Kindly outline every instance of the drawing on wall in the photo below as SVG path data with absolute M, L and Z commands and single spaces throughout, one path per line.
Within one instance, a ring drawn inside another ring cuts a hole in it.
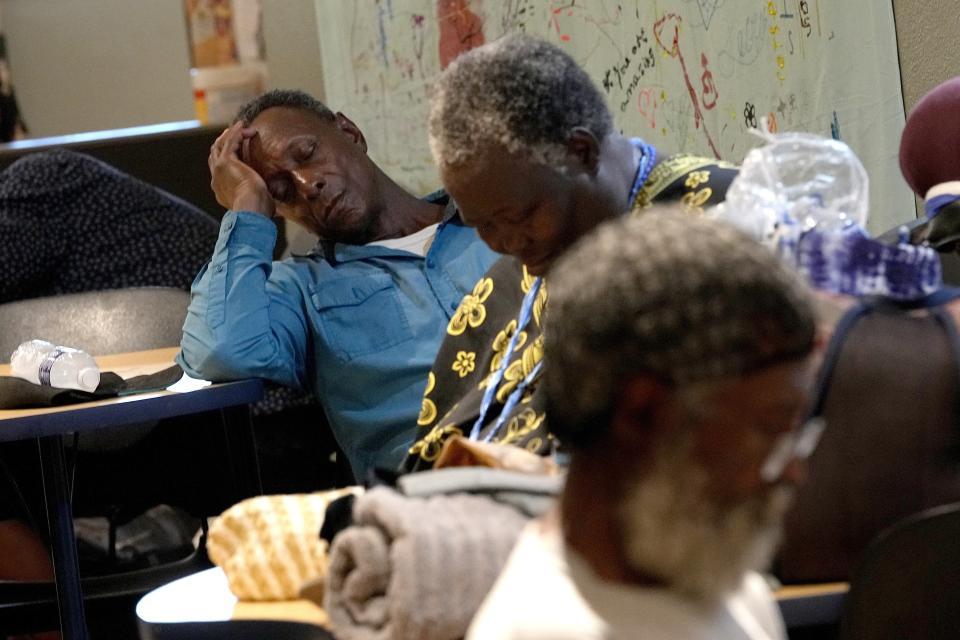
M 904 118 L 892 5 L 874 0 L 635 0 L 361 0 L 316 0 L 323 62 L 327 103 L 349 115 L 365 132 L 371 156 L 406 187 L 421 194 L 440 186 L 427 146 L 426 124 L 431 81 L 456 55 L 510 32 L 521 31 L 550 40 L 565 49 L 589 72 L 606 97 L 616 123 L 625 134 L 642 136 L 666 153 L 685 151 L 736 162 L 761 141 L 750 130 L 764 125 L 768 131 L 807 131 L 844 139 L 864 161 L 871 178 L 871 230 L 881 231 L 914 217 L 914 199 L 900 176 L 896 159 Z
M 229 0 L 185 0 L 185 6 L 190 44 L 191 61 L 193 67 L 216 66 L 238 62 L 236 42 L 234 38 L 232 8 Z
M 484 44 L 483 19 L 472 11 L 469 0 L 437 0 L 437 21 L 439 32 L 438 54 L 441 69 L 445 69 L 452 60 L 465 51 Z

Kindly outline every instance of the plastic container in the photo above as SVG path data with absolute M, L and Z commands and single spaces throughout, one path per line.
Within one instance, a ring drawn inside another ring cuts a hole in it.
M 89 392 L 95 391 L 100 382 L 100 371 L 92 356 L 83 351 L 69 347 L 59 346 L 43 340 L 33 340 L 23 343 L 13 352 L 10 362 L 12 375 L 36 384 L 64 389 L 71 389 Z
M 195 68 L 191 70 L 192 85 L 197 119 L 204 124 L 229 124 L 236 115 L 240 107 L 263 92 L 266 74 L 265 65 L 261 62 L 248 62 L 242 64 Z

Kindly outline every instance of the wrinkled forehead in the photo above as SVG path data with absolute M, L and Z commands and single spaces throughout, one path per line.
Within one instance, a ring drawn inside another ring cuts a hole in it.
M 460 209 L 463 220 L 470 225 L 476 225 L 489 218 L 496 217 L 497 213 L 528 198 L 531 192 L 537 190 L 535 186 L 517 165 L 505 158 L 499 161 L 487 159 L 475 158 L 468 162 L 442 167 L 440 171 L 443 186 L 453 197 Z
M 334 128 L 333 123 L 324 119 L 319 115 L 302 109 L 286 107 L 272 107 L 262 112 L 251 122 L 250 127 L 257 131 L 257 136 L 250 142 L 250 159 L 255 162 L 275 162 L 285 157 L 300 139 L 307 137 L 319 140 L 322 145 L 332 143 Z
M 788 414 L 805 406 L 813 389 L 819 361 L 816 352 L 769 366 L 742 376 L 735 376 L 717 382 L 714 387 L 715 410 L 722 413 L 725 407 L 732 415 L 765 415 L 770 416 Z
M 455 189 L 477 184 L 485 184 L 495 192 L 513 192 L 519 187 L 536 188 L 539 184 L 557 178 L 558 171 L 529 153 L 509 151 L 501 145 L 492 143 L 455 163 L 440 164 L 441 179 L 446 187 Z

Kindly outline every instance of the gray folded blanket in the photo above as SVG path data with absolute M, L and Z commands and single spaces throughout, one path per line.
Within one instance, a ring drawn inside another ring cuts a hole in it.
M 408 498 L 386 487 L 377 487 L 356 499 L 353 524 L 336 536 L 331 547 L 324 605 L 338 640 L 386 640 L 393 639 L 454 640 L 464 636 L 472 618 L 498 576 L 528 517 L 519 511 L 483 495 L 458 494 Z

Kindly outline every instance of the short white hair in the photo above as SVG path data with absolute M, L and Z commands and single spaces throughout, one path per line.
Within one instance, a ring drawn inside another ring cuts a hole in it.
M 565 152 L 565 146 L 574 128 L 584 127 L 601 142 L 613 129 L 612 118 L 603 97 L 590 78 L 567 53 L 547 42 L 515 33 L 461 55 L 441 75 L 434 89 L 429 120 L 429 142 L 434 159 L 439 167 L 462 166 L 497 144 L 512 154 L 520 154 L 542 164 L 556 165 Z

